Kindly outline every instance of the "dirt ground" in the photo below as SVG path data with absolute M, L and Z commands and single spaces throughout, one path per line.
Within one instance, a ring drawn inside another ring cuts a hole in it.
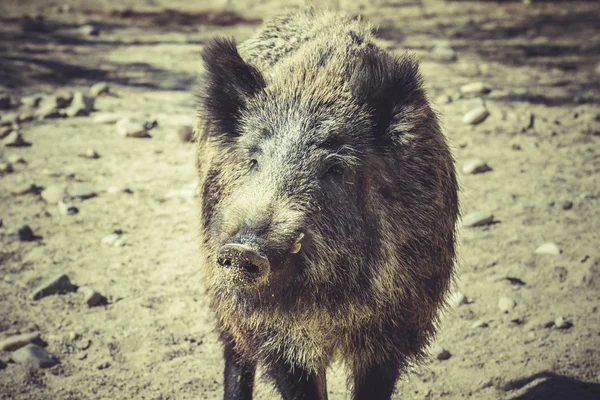
M 85 91 L 100 80 L 109 83 L 111 93 L 97 97 L 91 116 L 23 121 L 18 128 L 31 147 L 0 147 L 0 163 L 12 162 L 12 172 L 0 173 L 0 340 L 17 334 L 37 331 L 61 364 L 43 370 L 12 362 L 13 352 L 0 352 L 0 399 L 221 399 L 223 358 L 200 281 L 196 240 L 194 145 L 179 140 L 177 131 L 182 124 L 194 124 L 195 110 L 194 89 L 202 73 L 200 53 L 207 39 L 220 34 L 244 41 L 266 17 L 303 4 L 256 0 L 210 2 L 174 0 L 76 0 L 68 2 L 3 0 L 0 4 L 0 91 L 10 94 L 13 103 L 38 91 L 50 96 L 64 90 Z M 339 1 L 334 6 L 367 17 L 377 29 L 382 45 L 397 55 L 408 49 L 419 57 L 430 97 L 441 117 L 458 163 L 463 213 L 488 212 L 494 215 L 492 224 L 461 228 L 457 289 L 467 300 L 446 312 L 437 340 L 452 356 L 416 367 L 399 382 L 394 399 L 600 399 L 600 80 L 600 5 L 593 1 L 523 1 L 482 2 L 425 0 L 421 1 Z M 87 307 L 81 293 L 53 295 L 34 301 L 31 294 L 40 283 L 64 272 L 76 286 L 90 286 L 106 297 L 102 305 Z M 118 136 L 115 125 L 94 123 L 94 115 L 112 113 L 158 121 L 149 139 Z M 461 85 L 482 81 L 493 90 L 482 97 L 490 116 L 478 125 L 468 125 L 462 117 L 480 101 L 461 97 Z M 39 195 L 40 188 L 66 186 L 79 213 L 67 216 Z M 328 372 L 329 399 L 348 399 L 344 367 L 340 365 Z M 474 157 L 484 160 L 492 170 L 474 175 L 461 170 Z M 279 398 L 269 384 L 259 378 L 256 399 Z M 434 46 L 450 46 L 456 52 L 456 61 L 442 61 Z M 14 229 L 27 223 L 36 239 L 22 242 Z M 555 243 L 560 254 L 538 254 L 535 249 L 547 242 Z M 25 105 L 0 112 L 0 123 L 14 112 L 27 113 Z M 39 189 L 20 196 L 11 192 L 31 183 Z M 82 201 L 76 190 L 95 191 L 96 196 Z M 117 247 L 102 238 L 119 231 Z M 99 153 L 99 159 L 80 157 L 90 148 Z M 502 297 L 513 299 L 509 302 L 507 313 L 498 307 Z M 99 31 L 93 36 L 80 26 L 88 24 Z

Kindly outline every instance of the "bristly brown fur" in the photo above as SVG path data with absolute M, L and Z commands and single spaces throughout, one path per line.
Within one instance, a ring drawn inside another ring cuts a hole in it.
M 411 56 L 394 57 L 375 46 L 369 27 L 364 22 L 335 13 L 310 11 L 282 17 L 266 23 L 257 35 L 237 47 L 231 41 L 215 40 L 203 52 L 207 75 L 200 103 L 197 151 L 200 188 L 200 238 L 205 284 L 224 339 L 244 360 L 274 363 L 281 359 L 319 375 L 339 355 L 359 377 L 371 366 L 389 364 L 402 371 L 410 362 L 420 361 L 433 336 L 453 274 L 455 258 L 455 226 L 459 215 L 454 161 L 425 95 L 417 63 Z M 237 234 L 261 231 L 260 244 L 272 253 L 273 275 L 261 288 L 237 288 L 225 279 L 215 262 L 218 249 Z M 299 254 L 289 252 L 300 231 L 306 235 Z

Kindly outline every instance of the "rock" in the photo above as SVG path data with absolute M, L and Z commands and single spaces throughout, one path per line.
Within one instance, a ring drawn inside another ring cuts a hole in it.
M 484 328 L 489 326 L 490 325 L 486 322 L 482 320 L 476 320 L 471 326 L 471 328 L 475 329 L 480 328 Z
M 97 193 L 92 189 L 88 187 L 81 185 L 77 185 L 68 189 L 68 194 L 72 197 L 77 198 L 81 200 L 89 199 L 97 196 Z
M 19 120 L 19 114 L 16 112 L 10 112 L 3 115 L 0 121 L 0 126 L 5 126 L 14 125 L 18 124 Z
M 111 365 L 110 361 L 104 361 L 100 363 L 99 363 L 96 368 L 99 370 L 101 370 L 109 368 Z
M 535 251 L 536 254 L 554 255 L 558 255 L 562 252 L 561 251 L 555 243 L 550 242 L 546 243 L 545 243 L 538 247 Z
M 557 329 L 568 329 L 572 327 L 574 325 L 570 321 L 561 316 L 562 317 L 558 317 L 554 322 L 554 327 Z
M 20 241 L 32 241 L 36 239 L 36 238 L 31 228 L 27 225 L 23 225 L 17 229 L 17 234 L 19 238 Z
M 59 360 L 52 354 L 43 348 L 34 344 L 29 344 L 12 353 L 12 359 L 16 362 L 20 364 L 37 368 L 49 368 L 59 364 Z
M 0 139 L 2 139 L 9 135 L 14 130 L 12 126 L 10 125 L 6 125 L 4 126 L 0 126 Z
M 573 202 L 568 200 L 567 200 L 559 203 L 560 207 L 564 210 L 568 210 L 572 209 L 573 205 Z
M 492 213 L 486 212 L 474 212 L 466 215 L 462 218 L 462 225 L 465 227 L 475 227 L 487 225 L 494 223 L 494 217 Z
M 472 125 L 476 125 L 484 121 L 489 115 L 489 111 L 483 106 L 479 106 L 471 110 L 464 115 L 463 120 L 464 123 Z
M 71 203 L 67 202 L 64 200 L 60 200 L 58 203 L 58 208 L 60 213 L 64 215 L 72 215 L 77 214 L 79 210 L 76 206 Z
M 113 124 L 122 119 L 123 117 L 122 115 L 114 113 L 95 113 L 93 119 L 91 120 L 95 123 L 104 124 Z
M 84 298 L 84 300 L 90 308 L 91 307 L 95 306 L 101 303 L 103 297 L 101 294 L 90 287 L 86 286 L 82 286 L 76 291 L 79 293 L 83 294 Z
M 444 62 L 453 62 L 457 60 L 457 56 L 455 51 L 451 47 L 444 45 L 437 45 L 431 50 L 430 54 L 433 59 L 437 61 Z
M 50 279 L 43 283 L 35 289 L 32 296 L 33 300 L 38 300 L 44 297 L 56 294 L 62 294 L 72 292 L 76 289 L 74 287 L 71 283 L 69 278 L 66 274 L 62 274 Z
M 138 119 L 129 117 L 126 117 L 119 120 L 116 124 L 117 133 L 121 136 L 126 137 L 144 138 L 151 137 L 148 133 L 147 122 L 143 120 Z
M 492 170 L 492 168 L 488 166 L 486 162 L 478 158 L 473 158 L 475 159 L 470 159 L 465 162 L 463 166 L 463 172 L 467 174 L 476 174 L 488 172 Z
M 452 103 L 453 100 L 451 96 L 449 95 L 443 94 L 438 96 L 437 96 L 434 101 L 435 104 L 448 104 Z
M 73 98 L 69 107 L 65 111 L 66 115 L 70 117 L 81 116 L 88 116 L 94 107 L 94 98 L 90 96 L 84 94 L 78 91 L 74 93 Z
M 501 297 L 498 302 L 498 306 L 501 311 L 505 313 L 507 313 L 514 309 L 516 307 L 516 303 L 512 298 L 506 297 Z
M 104 94 L 108 94 L 110 89 L 108 83 L 104 82 L 98 82 L 90 87 L 89 91 L 91 96 L 96 97 L 97 97 Z
M 12 164 L 8 163 L 0 163 L 0 174 L 5 174 L 13 172 L 14 169 L 13 168 Z
M 86 24 L 79 27 L 79 32 L 84 35 L 89 36 L 95 36 L 99 35 L 100 31 L 99 30 L 96 26 L 90 24 Z
M 35 116 L 40 119 L 47 119 L 62 118 L 66 115 L 54 105 L 45 104 L 47 105 L 43 105 L 36 111 Z
M 116 242 L 120 239 L 120 235 L 115 233 L 105 236 L 101 239 L 101 243 L 104 245 L 109 246 L 114 246 Z
M 85 153 L 79 154 L 80 157 L 91 159 L 96 159 L 100 158 L 100 156 L 95 150 L 90 148 L 91 149 L 87 149 Z
M 32 113 L 28 112 L 24 112 L 24 113 L 19 114 L 19 122 L 27 122 L 31 121 L 35 119 L 35 115 Z
M 12 154 L 8 156 L 7 157 L 6 159 L 9 163 L 14 164 L 27 164 L 27 162 L 22 157 L 17 154 Z
M 45 97 L 42 101 L 53 105 L 58 108 L 66 108 L 70 105 L 72 101 L 74 96 L 73 91 L 65 90 L 58 91 L 52 96 Z
M 0 109 L 4 110 L 12 108 L 11 107 L 11 96 L 5 93 L 0 93 Z
M 432 356 L 441 361 L 450 359 L 451 357 L 451 353 L 438 344 L 434 344 L 430 349 Z
M 56 204 L 64 198 L 66 194 L 64 185 L 51 185 L 46 188 L 41 192 L 41 196 L 44 201 L 49 204 Z
M 27 183 L 16 187 L 11 190 L 11 194 L 18 196 L 19 195 L 32 194 L 36 194 L 40 192 L 40 187 L 32 183 Z
M 45 95 L 41 93 L 37 93 L 32 95 L 26 96 L 21 98 L 21 104 L 26 107 L 31 108 L 37 108 L 41 101 L 44 96 Z
M 188 125 L 180 125 L 177 129 L 176 131 L 179 138 L 182 142 L 191 142 L 194 136 L 194 129 L 192 126 Z
M 33 332 L 29 333 L 11 336 L 1 341 L 0 342 L 0 351 L 12 352 L 29 344 L 35 344 L 44 347 L 48 344 L 41 339 L 39 332 Z
M 460 292 L 454 292 L 450 298 L 449 303 L 452 308 L 456 308 L 464 304 L 468 304 L 468 300 L 465 294 L 464 294 Z
M 26 147 L 31 146 L 31 143 L 26 141 L 23 137 L 21 133 L 17 131 L 12 131 L 11 133 L 6 136 L 3 140 L 3 144 L 8 147 Z
M 481 96 L 487 94 L 491 92 L 491 87 L 490 87 L 484 83 L 480 82 L 473 82 L 462 86 L 460 89 L 461 94 L 466 97 L 472 97 Z

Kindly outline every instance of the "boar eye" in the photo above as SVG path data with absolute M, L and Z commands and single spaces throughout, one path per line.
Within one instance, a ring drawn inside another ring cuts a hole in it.
M 338 177 L 342 176 L 344 173 L 344 169 L 343 165 L 339 164 L 331 164 L 333 165 L 329 166 L 325 173 L 323 174 L 322 178 L 329 177 L 335 178 Z
M 252 170 L 256 169 L 258 166 L 258 161 L 255 159 L 251 159 L 249 162 L 249 168 Z

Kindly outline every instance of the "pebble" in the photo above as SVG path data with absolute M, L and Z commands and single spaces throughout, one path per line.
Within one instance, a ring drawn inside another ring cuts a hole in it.
M 102 124 L 113 124 L 122 119 L 123 117 L 122 115 L 114 113 L 95 113 L 93 119 L 91 120 L 95 123 Z
M 568 329 L 572 327 L 574 325 L 570 321 L 561 316 L 561 317 L 556 318 L 554 322 L 554 327 L 558 329 Z
M 2 139 L 9 135 L 14 130 L 12 126 L 10 125 L 6 125 L 4 126 L 0 126 L 0 139 Z
M 16 195 L 35 194 L 39 193 L 40 189 L 38 186 L 32 183 L 27 183 L 16 187 L 11 190 L 11 194 Z
M 100 158 L 100 155 L 95 150 L 90 148 L 85 151 L 85 153 L 80 154 L 81 157 L 91 159 L 96 159 Z
M 17 233 L 20 241 L 32 241 L 36 238 L 31 228 L 27 225 L 23 225 L 17 229 Z
M 45 96 L 41 93 L 37 93 L 32 95 L 26 96 L 21 98 L 21 104 L 26 107 L 33 108 L 37 108 L 40 103 L 42 99 Z
M 2 119 L 0 124 L 4 126 L 9 125 L 15 125 L 19 123 L 19 113 L 15 112 L 10 112 L 4 115 L 3 114 Z
M 481 211 L 477 212 L 470 213 L 466 215 L 462 218 L 462 225 L 466 227 L 475 227 L 487 225 L 494 223 L 494 218 L 493 214 L 488 212 Z
M 434 344 L 430 349 L 431 354 L 438 360 L 448 360 L 452 356 L 450 352 L 442 347 L 442 346 L 438 344 Z
M 14 352 L 11 356 L 14 361 L 20 364 L 25 365 L 32 366 L 36 368 L 50 368 L 60 363 L 56 356 L 44 349 L 44 348 L 34 344 L 29 344 Z
M 77 198 L 81 200 L 89 199 L 97 196 L 97 193 L 92 189 L 88 187 L 81 185 L 77 185 L 68 189 L 68 194 L 72 197 Z
M 506 297 L 501 297 L 498 302 L 498 306 L 501 311 L 505 313 L 509 312 L 516 307 L 516 303 L 512 298 Z
M 29 112 L 25 112 L 20 114 L 19 115 L 19 122 L 27 122 L 31 121 L 35 119 L 35 115 L 33 113 Z
M 146 121 L 134 118 L 128 117 L 124 117 L 117 122 L 116 125 L 117 132 L 120 136 L 127 137 L 144 138 L 151 137 L 148 133 L 147 125 Z
M 435 104 L 448 104 L 452 103 L 453 100 L 451 96 L 449 95 L 443 94 L 438 96 L 437 96 L 434 101 Z
M 72 100 L 74 96 L 73 92 L 66 90 L 61 90 L 57 92 L 52 96 L 47 96 L 42 100 L 47 102 L 59 108 L 66 108 L 70 105 Z
M 179 138 L 182 142 L 191 142 L 194 136 L 194 130 L 192 126 L 188 125 L 180 125 L 177 129 L 177 134 Z
M 110 90 L 110 88 L 107 82 L 98 82 L 90 87 L 89 91 L 91 96 L 96 97 L 97 97 L 104 94 L 108 94 Z
M 86 24 L 79 27 L 79 32 L 84 35 L 91 36 L 95 36 L 99 35 L 100 31 L 99 30 L 96 26 L 90 24 Z
M 463 118 L 464 123 L 472 125 L 476 125 L 484 121 L 490 114 L 488 110 L 483 106 L 478 106 L 465 114 Z
M 468 300 L 465 294 L 460 292 L 456 292 L 451 295 L 451 296 L 449 300 L 449 303 L 452 308 L 456 308 L 464 304 L 468 304 Z
M 536 254 L 554 255 L 558 255 L 562 252 L 561 251 L 556 244 L 552 242 L 547 242 L 549 243 L 545 243 L 538 247 L 535 251 Z
M 104 361 L 100 363 L 99 363 L 96 368 L 99 370 L 101 370 L 109 368 L 111 365 L 110 361 Z
M 101 243 L 104 245 L 109 246 L 115 246 L 115 243 L 120 239 L 120 235 L 118 234 L 115 233 L 105 236 L 101 239 Z
M 11 336 L 1 341 L 0 342 L 0 350 L 2 351 L 11 352 L 19 349 L 29 344 L 36 344 L 40 346 L 44 346 L 47 344 L 42 340 L 39 332 L 33 332 L 17 335 Z
M 12 164 L 8 163 L 0 163 L 0 174 L 10 173 L 14 171 Z
M 71 203 L 67 202 L 64 200 L 60 200 L 58 203 L 58 208 L 60 213 L 64 215 L 73 215 L 78 213 L 79 211 L 77 207 Z
M 49 204 L 56 204 L 60 201 L 65 197 L 65 185 L 51 185 L 46 188 L 41 192 L 41 196 L 44 201 Z
M 10 109 L 11 105 L 11 96 L 5 93 L 1 93 L 0 96 L 0 109 Z
M 482 320 L 476 320 L 471 326 L 471 328 L 475 329 L 480 328 L 485 328 L 489 326 L 490 325 L 486 322 Z
M 491 87 L 482 82 L 473 82 L 462 86 L 460 89 L 461 94 L 466 97 L 474 97 L 481 96 L 487 94 L 491 92 Z
M 9 163 L 14 164 L 27 164 L 27 163 L 20 155 L 16 154 L 10 154 L 6 159 Z
M 430 54 L 432 58 L 438 61 L 445 62 L 453 62 L 457 60 L 457 56 L 455 51 L 450 47 L 446 45 L 437 45 L 432 49 Z
M 470 159 L 465 162 L 463 166 L 463 172 L 467 174 L 476 174 L 488 172 L 492 170 L 492 168 L 488 166 L 486 162 L 478 158 L 473 158 L 475 159 Z
M 84 300 L 90 308 L 91 307 L 95 306 L 101 303 L 102 299 L 103 296 L 92 288 L 87 286 L 82 286 L 76 291 L 79 293 L 83 294 L 84 298 Z
M 17 131 L 12 131 L 11 133 L 6 136 L 3 140 L 4 145 L 8 147 L 26 147 L 31 146 L 31 143 L 26 141 L 23 137 L 21 133 Z
M 567 200 L 559 203 L 559 204 L 563 210 L 568 210 L 572 209 L 572 208 L 574 204 L 572 201 Z
M 33 300 L 38 300 L 49 295 L 60 294 L 71 292 L 75 289 L 71 283 L 68 275 L 64 274 L 60 274 L 55 277 L 50 279 L 43 283 L 35 289 L 32 296 Z
M 40 107 L 35 113 L 35 116 L 40 119 L 46 119 L 61 118 L 65 116 L 62 111 L 54 105 L 50 104 L 45 104 L 43 103 Z
M 69 107 L 65 111 L 66 115 L 70 117 L 81 116 L 88 116 L 92 111 L 94 107 L 94 98 L 90 96 L 84 94 L 78 91 L 74 93 L 73 98 Z

